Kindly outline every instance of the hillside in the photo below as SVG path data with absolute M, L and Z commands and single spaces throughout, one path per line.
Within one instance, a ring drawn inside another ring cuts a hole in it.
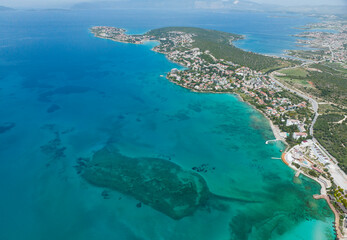
M 195 40 L 192 47 L 196 47 L 204 51 L 208 50 L 214 56 L 219 59 L 224 59 L 240 65 L 248 67 L 254 70 L 263 71 L 265 72 L 270 70 L 274 70 L 283 67 L 291 65 L 292 62 L 285 60 L 273 57 L 263 55 L 242 50 L 234 46 L 231 42 L 244 38 L 241 35 L 224 32 L 213 30 L 189 27 L 167 27 L 165 28 L 155 29 L 148 32 L 147 35 L 155 36 L 160 38 L 165 37 L 168 32 L 173 31 L 179 31 L 194 34 L 193 40 Z
M 283 75 L 277 77 L 285 82 L 299 89 L 325 101 L 328 101 L 346 106 L 347 106 L 347 70 L 341 65 L 336 63 L 332 63 L 324 62 L 325 63 L 313 64 L 305 67 L 299 67 L 291 69 L 282 70 L 279 72 Z

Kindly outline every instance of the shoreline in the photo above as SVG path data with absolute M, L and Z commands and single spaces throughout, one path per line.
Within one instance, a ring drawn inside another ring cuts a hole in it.
M 330 200 L 326 193 L 327 189 L 325 185 L 320 181 L 316 178 L 309 175 L 299 169 L 296 168 L 290 165 L 286 160 L 286 152 L 283 152 L 281 159 L 286 165 L 294 171 L 296 172 L 295 176 L 293 176 L 298 178 L 300 174 L 301 174 L 310 179 L 316 182 L 321 186 L 320 193 L 321 194 L 315 194 L 312 196 L 315 200 L 324 199 L 332 211 L 334 215 L 335 220 L 334 224 L 334 228 L 336 235 L 337 239 L 344 239 L 344 235 L 342 233 L 340 229 L 340 225 L 339 221 L 340 219 L 339 215 L 337 211 L 330 201 Z
M 275 124 L 273 122 L 265 113 L 258 109 L 253 105 L 249 102 L 244 100 L 239 93 L 231 92 L 226 92 L 206 91 L 198 91 L 191 88 L 188 88 L 177 83 L 166 77 L 165 77 L 167 80 L 177 85 L 196 93 L 204 93 L 223 94 L 230 94 L 235 95 L 238 100 L 245 103 L 251 107 L 255 110 L 262 114 L 268 121 L 271 129 L 276 140 L 278 140 L 282 142 L 288 147 L 288 143 L 285 140 L 280 134 L 281 131 L 280 131 L 279 127 Z M 177 64 L 181 66 L 183 65 Z M 176 64 L 178 63 L 173 62 Z M 183 67 L 187 68 L 184 66 L 183 66 Z
M 282 162 L 288 166 L 288 167 L 296 172 L 300 170 L 294 169 L 285 159 L 285 155 L 288 151 L 292 150 L 290 149 L 288 144 L 283 137 L 280 136 L 280 130 L 278 126 L 274 124 L 272 120 L 263 112 L 250 103 L 244 100 L 240 95 L 240 94 L 233 92 L 226 92 L 204 91 L 198 91 L 191 88 L 188 88 L 179 84 L 178 83 L 173 81 L 166 76 L 165 78 L 171 82 L 179 86 L 189 90 L 192 92 L 198 93 L 202 93 L 225 94 L 231 94 L 235 95 L 238 100 L 245 103 L 251 107 L 255 110 L 261 113 L 268 121 L 274 136 L 276 139 L 284 143 L 285 147 L 286 146 L 281 156 Z M 337 239 L 343 239 L 344 237 L 339 228 L 339 216 L 335 208 L 330 202 L 330 201 L 326 195 L 321 195 L 318 196 L 320 196 L 326 200 L 326 202 L 333 213 L 335 218 L 334 228 L 336 235 Z M 309 178 L 320 185 L 321 186 L 320 193 L 325 192 L 326 192 L 326 189 L 324 185 L 317 179 L 312 177 L 301 171 L 299 173 L 304 175 L 304 176 Z M 317 200 L 321 198 L 315 198 L 316 194 L 311 196 Z M 181 66 L 186 67 L 170 60 L 172 62 Z M 167 59 L 168 59 L 166 55 L 167 54 L 162 53 L 160 54 L 164 54 Z M 161 52 L 155 51 L 156 52 L 160 53 Z M 296 177 L 295 174 L 294 177 Z
M 296 169 L 287 162 L 285 157 L 286 153 L 290 151 L 291 149 L 286 141 L 280 135 L 280 130 L 278 126 L 274 124 L 272 120 L 263 112 L 250 103 L 244 100 L 238 93 L 228 92 L 201 91 L 199 91 L 189 88 L 183 86 L 173 81 L 166 77 L 166 79 L 175 84 L 186 89 L 190 90 L 191 92 L 200 93 L 226 94 L 233 94 L 240 102 L 244 102 L 255 110 L 261 113 L 268 121 L 272 131 L 276 139 L 284 143 L 285 147 L 286 146 L 281 156 L 281 161 L 296 173 L 299 172 L 300 174 L 298 176 L 294 175 L 294 177 L 298 177 L 301 174 L 317 183 L 321 186 L 319 198 L 316 198 L 317 194 L 311 196 L 316 200 L 320 199 L 324 199 L 333 213 L 335 219 L 334 226 L 334 230 L 336 234 L 337 239 L 344 239 L 344 236 L 341 231 L 339 227 L 339 222 L 340 218 L 337 211 L 330 201 L 326 194 L 326 186 L 325 188 L 324 184 L 317 179 L 308 175 L 300 170 Z
M 253 105 L 250 103 L 246 101 L 237 93 L 231 93 L 235 95 L 236 95 L 238 99 L 242 102 L 244 102 L 250 106 L 255 110 L 261 113 L 268 121 L 275 138 L 280 141 L 284 143 L 284 145 L 288 146 L 288 145 L 284 138 L 280 136 L 280 132 L 281 132 L 278 126 L 275 124 L 273 122 L 265 113 L 258 109 Z
M 236 96 L 238 100 L 245 103 L 262 114 L 268 121 L 274 136 L 278 140 L 284 143 L 286 147 L 283 152 L 281 156 L 282 161 L 290 168 L 296 172 L 300 171 L 291 166 L 287 163 L 285 159 L 285 154 L 290 151 L 288 143 L 286 142 L 284 138 L 280 136 L 280 130 L 278 126 L 274 124 L 272 120 L 263 112 L 257 108 L 249 102 L 244 100 L 239 93 L 234 92 L 230 92 L 224 91 L 226 92 L 208 91 L 199 91 L 182 85 L 168 78 L 168 74 L 164 77 L 171 82 L 192 92 L 198 93 L 202 93 L 225 94 L 232 94 Z M 326 188 L 321 182 L 314 178 L 308 175 L 301 171 L 299 172 L 314 181 L 318 183 L 321 187 L 320 192 L 325 191 L 326 193 Z M 173 61 L 168 58 L 167 54 L 157 51 L 153 47 L 151 50 L 158 53 L 163 54 L 166 58 L 166 59 L 175 64 L 187 69 L 187 67 L 179 63 Z M 339 219 L 339 216 L 335 214 L 337 212 L 333 205 L 324 197 L 328 197 L 327 196 L 323 197 L 334 214 L 335 218 Z M 336 234 L 338 238 L 344 238 L 339 228 L 336 227 L 336 222 L 334 226 Z M 94 36 L 99 38 L 111 40 L 116 42 L 125 43 L 130 43 L 128 42 L 118 41 L 111 38 L 96 36 L 94 33 Z M 147 41 L 142 41 L 138 43 L 131 43 L 138 45 L 143 45 L 147 42 L 160 42 L 156 40 L 149 40 Z M 315 195 L 311 196 L 315 199 Z M 322 196 L 324 195 L 319 195 Z

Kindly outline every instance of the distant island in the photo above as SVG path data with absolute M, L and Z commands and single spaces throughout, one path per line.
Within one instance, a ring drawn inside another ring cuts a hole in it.
M 343 213 L 347 213 L 347 198 L 345 194 L 347 187 L 347 177 L 340 169 L 347 171 L 347 164 L 344 157 L 339 157 L 343 150 L 336 150 L 332 149 L 328 151 L 320 144 L 324 143 L 325 135 L 317 140 L 313 135 L 316 121 L 320 121 L 318 109 L 319 103 L 317 97 L 306 93 L 305 89 L 297 89 L 290 83 L 283 80 L 287 75 L 299 74 L 296 69 L 303 68 L 308 76 L 324 71 L 318 66 L 307 68 L 307 62 L 263 55 L 242 50 L 234 46 L 233 42 L 243 38 L 241 35 L 206 29 L 187 27 L 170 27 L 155 29 L 141 35 L 127 35 L 125 29 L 112 27 L 96 26 L 89 29 L 97 37 L 125 43 L 142 44 L 147 41 L 156 41 L 160 43 L 152 49 L 166 55 L 168 59 L 184 67 L 184 70 L 173 69 L 165 76 L 172 82 L 196 92 L 229 93 L 237 94 L 243 100 L 256 108 L 269 119 L 276 139 L 267 141 L 266 144 L 276 141 L 284 141 L 288 147 L 282 155 L 283 162 L 296 171 L 296 176 L 302 174 L 317 181 L 322 187 L 320 195 L 315 196 L 315 198 L 325 198 L 334 212 L 337 235 L 340 237 L 344 234 L 342 229 Z M 346 127 L 346 116 L 341 118 L 336 115 L 333 120 Z
M 11 11 L 15 10 L 15 9 L 3 6 L 0 6 L 0 11 Z

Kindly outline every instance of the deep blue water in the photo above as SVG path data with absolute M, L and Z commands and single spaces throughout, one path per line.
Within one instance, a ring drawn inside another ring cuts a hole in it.
M 0 187 L 0 239 L 218 239 L 333 239 L 332 227 L 333 215 L 323 200 L 316 201 L 312 199 L 312 194 L 319 192 L 319 185 L 305 178 L 300 178 L 300 183 L 293 183 L 293 172 L 280 161 L 271 158 L 280 156 L 283 145 L 264 145 L 265 140 L 274 138 L 268 123 L 262 115 L 232 95 L 192 93 L 160 77 L 177 65 L 168 61 L 163 55 L 151 51 L 152 42 L 143 46 L 118 43 L 92 37 L 87 28 L 96 25 L 109 25 L 128 28 L 131 33 L 139 33 L 153 28 L 165 26 L 196 26 L 233 32 L 248 35 L 237 45 L 253 51 L 278 54 L 295 45 L 291 34 L 299 31 L 292 28 L 316 20 L 304 17 L 292 18 L 270 18 L 264 13 L 235 13 L 223 14 L 200 12 L 191 13 L 131 11 L 68 11 L 64 12 L 38 11 L 0 12 Z M 145 205 L 141 208 L 136 207 L 138 201 L 116 192 L 111 192 L 111 199 L 105 199 L 100 195 L 104 189 L 91 186 L 78 175 L 74 167 L 79 157 L 89 157 L 108 143 L 113 143 L 124 155 L 136 157 L 160 157 L 170 159 L 187 170 L 205 163 L 216 169 L 202 174 L 212 192 L 227 196 L 245 198 L 260 202 L 251 204 L 237 202 L 227 203 L 217 202 L 179 221 L 173 220 Z

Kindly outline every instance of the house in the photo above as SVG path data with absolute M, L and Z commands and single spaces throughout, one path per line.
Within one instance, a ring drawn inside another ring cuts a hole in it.
M 280 132 L 280 136 L 283 138 L 287 138 L 289 134 L 286 132 Z
M 293 138 L 296 140 L 300 138 L 301 137 L 302 138 L 306 138 L 307 137 L 307 133 L 301 132 L 294 132 L 293 134 Z
M 287 119 L 286 124 L 286 126 L 298 125 L 302 123 L 298 120 L 294 119 Z
M 305 125 L 301 123 L 297 125 L 298 128 L 300 132 L 305 132 L 306 131 L 304 126 Z

